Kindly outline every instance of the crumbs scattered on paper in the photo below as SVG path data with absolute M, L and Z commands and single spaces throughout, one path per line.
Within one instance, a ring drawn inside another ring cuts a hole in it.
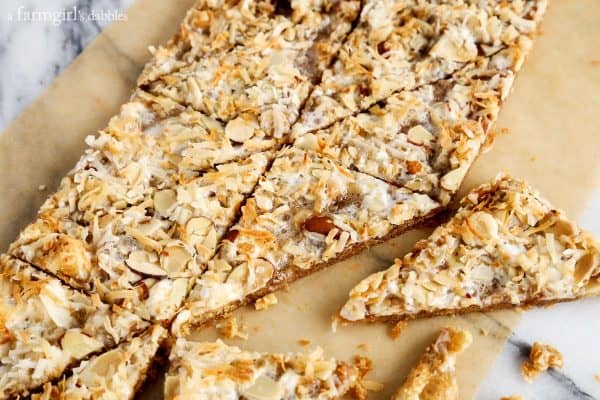
M 217 323 L 216 326 L 218 333 L 222 336 L 229 339 L 239 338 L 240 339 L 247 340 L 248 338 L 247 327 L 243 323 L 239 323 L 235 317 L 230 317 Z
M 390 330 L 390 335 L 393 339 L 397 339 L 408 324 L 406 321 L 400 321 Z
M 310 340 L 306 339 L 299 339 L 298 342 L 301 346 L 308 346 L 311 342 Z
M 564 361 L 562 354 L 554 347 L 537 342 L 535 342 L 530 350 L 529 360 L 524 361 L 521 367 L 521 373 L 525 380 L 530 383 L 536 377 L 543 372 L 550 368 L 562 368 Z
M 255 309 L 258 310 L 265 310 L 277 304 L 278 302 L 277 298 L 275 294 L 272 293 L 256 300 L 255 305 Z

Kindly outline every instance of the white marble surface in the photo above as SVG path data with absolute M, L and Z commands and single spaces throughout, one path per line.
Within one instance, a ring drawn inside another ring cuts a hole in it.
M 480 389 L 477 398 L 483 400 L 493 400 L 512 394 L 520 394 L 529 400 L 600 399 L 600 383 L 593 378 L 600 373 L 600 347 L 596 344 L 600 331 L 600 299 L 590 299 L 574 303 L 558 305 L 552 308 L 528 311 L 517 328 Z M 61 70 L 72 61 L 103 27 L 116 17 L 126 18 L 126 11 L 119 15 L 119 11 L 131 4 L 134 0 L 1 0 L 0 8 L 0 131 L 4 129 L 16 115 L 47 87 Z M 555 345 L 565 356 L 565 366 L 563 370 L 545 374 L 530 384 L 525 383 L 518 372 L 520 364 L 529 347 L 535 340 Z M 60 21 L 65 18 L 59 15 L 46 21 L 27 22 L 27 11 L 53 11 L 72 10 L 73 5 L 83 14 L 106 12 L 101 20 Z M 600 192 L 598 192 L 580 220 L 581 225 L 600 236 Z

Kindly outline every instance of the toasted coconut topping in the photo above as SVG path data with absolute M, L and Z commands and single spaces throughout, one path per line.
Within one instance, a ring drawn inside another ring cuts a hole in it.
M 440 205 L 426 195 L 415 193 L 405 188 L 399 188 L 367 175 L 349 170 L 327 158 L 293 147 L 282 151 L 252 196 L 243 207 L 241 219 L 229 231 L 236 234 L 223 241 L 219 253 L 208 263 L 208 269 L 196 283 L 187 302 L 190 313 L 180 314 L 176 326 L 190 319 L 203 318 L 205 313 L 217 310 L 231 302 L 240 301 L 250 294 L 266 288 L 273 282 L 284 281 L 296 271 L 309 271 L 319 265 L 338 258 L 351 249 L 385 237 L 397 227 L 429 214 Z
M 392 398 L 392 400 L 459 400 L 459 393 L 455 367 L 456 357 L 472 343 L 472 336 L 468 331 L 443 328 L 434 343 L 429 346 L 419 362 L 411 371 L 404 383 Z
M 322 81 L 309 98 L 306 111 L 293 129 L 299 132 L 305 132 L 326 126 L 338 119 L 366 109 L 399 90 L 407 90 L 445 78 L 461 68 L 467 63 L 488 57 L 499 70 L 517 72 L 531 46 L 531 42 L 546 7 L 547 0 L 502 1 L 498 0 L 469 1 L 465 0 L 441 1 L 412 0 L 399 2 L 394 0 L 368 0 L 362 10 L 359 23 L 341 47 L 333 67 L 324 72 Z
M 89 297 L 69 288 L 57 279 L 3 254 L 0 258 L 0 360 L 0 397 L 5 398 L 26 393 L 48 381 L 57 378 L 72 364 L 90 355 L 108 347 L 112 347 L 148 326 L 138 317 L 118 307 L 101 303 L 97 297 Z
M 248 352 L 235 347 L 229 347 L 220 341 L 203 343 L 190 341 L 180 338 L 172 349 L 170 357 L 170 366 L 165 383 L 165 399 L 195 398 L 232 399 L 242 398 L 251 400 L 314 399 L 326 400 L 339 398 L 360 382 L 360 373 L 356 367 L 333 359 L 324 358 L 321 348 L 309 354 L 272 354 Z
M 139 79 L 139 85 L 151 94 L 165 97 L 227 123 L 226 134 L 229 139 L 239 142 L 252 138 L 259 128 L 272 138 L 281 138 L 298 117 L 300 109 L 314 82 L 319 80 L 322 72 L 329 64 L 358 14 L 360 2 L 356 0 L 316 1 L 302 1 L 280 2 L 275 7 L 269 2 L 240 2 L 233 6 L 221 1 L 211 2 L 201 1 L 188 14 L 179 34 L 167 48 L 157 50 Z M 187 47 L 182 53 L 181 47 Z M 287 6 L 291 9 L 283 10 Z
M 478 155 L 490 127 L 496 120 L 501 103 L 513 83 L 513 73 L 497 71 L 489 59 L 482 59 L 478 62 L 470 64 L 450 79 L 423 86 L 416 90 L 399 92 L 365 112 L 346 118 L 330 127 L 316 132 L 295 135 L 295 146 L 314 151 L 340 162 L 344 165 L 433 197 L 446 205 L 457 190 L 468 169 Z
M 144 380 L 161 342 L 167 336 L 167 330 L 155 324 L 147 333 L 120 344 L 117 348 L 83 361 L 79 366 L 73 369 L 72 374 L 68 377 L 64 377 L 55 384 L 47 383 L 44 387 L 43 392 L 32 395 L 32 400 L 49 400 L 53 399 L 70 400 L 115 399 L 133 399 L 136 391 L 140 387 Z
M 272 157 L 270 153 L 256 153 L 243 160 L 220 165 L 208 171 L 191 173 L 192 167 L 180 170 L 185 158 L 183 153 L 175 157 L 178 148 L 171 139 L 175 136 L 166 129 L 155 135 L 140 131 L 143 105 L 131 103 L 124 107 L 121 116 L 113 119 L 108 130 L 88 141 L 92 147 L 68 176 L 63 179 L 59 188 L 42 206 L 35 222 L 26 227 L 10 248 L 11 254 L 59 277 L 72 286 L 90 292 L 98 292 L 104 300 L 138 311 L 142 317 L 157 320 L 171 319 L 187 293 L 189 277 L 201 273 L 206 262 L 214 255 L 218 242 L 233 223 L 241 203 L 253 189 Z M 179 143 L 189 143 L 181 138 Z
M 350 293 L 350 298 L 339 314 L 350 321 L 388 317 L 404 318 L 443 313 L 455 313 L 468 310 L 569 300 L 596 292 L 600 278 L 600 244 L 566 218 L 563 212 L 554 208 L 526 183 L 502 175 L 493 182 L 476 188 L 462 200 L 461 207 L 449 222 L 437 228 L 429 238 L 416 244 L 415 250 L 396 262 L 390 269 L 374 274 L 360 282 Z

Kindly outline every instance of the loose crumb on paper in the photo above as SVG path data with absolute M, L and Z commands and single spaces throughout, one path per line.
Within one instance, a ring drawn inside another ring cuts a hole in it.
M 550 368 L 563 368 L 564 360 L 562 354 L 554 347 L 537 342 L 535 342 L 532 346 L 528 360 L 524 361 L 521 367 L 521 373 L 525 380 L 530 383 L 536 377 L 543 372 Z
M 600 373 L 599 373 L 595 375 L 595 380 L 600 383 Z
M 503 397 L 499 400 L 524 400 L 524 398 L 522 396 L 518 395 L 512 395 L 510 396 Z
M 479 333 L 480 331 L 481 336 L 487 337 L 489 333 L 489 331 L 488 330 L 484 328 L 480 328 Z
M 357 347 L 358 349 L 365 352 L 369 352 L 370 350 L 370 345 L 367 343 L 360 343 L 362 344 L 358 344 Z
M 301 346 L 308 346 L 311 342 L 310 340 L 306 339 L 299 339 L 298 342 Z
M 229 339 L 239 338 L 240 339 L 247 340 L 248 338 L 247 328 L 244 323 L 239 323 L 235 317 L 230 317 L 217 323 L 216 326 L 218 333 L 222 336 Z
M 400 321 L 390 330 L 390 335 L 393 339 L 397 339 L 408 324 L 406 321 Z
M 365 380 L 361 383 L 365 389 L 370 392 L 378 392 L 382 390 L 383 390 L 384 386 L 382 383 L 374 381 L 369 380 Z
M 265 310 L 277 304 L 278 300 L 275 294 L 272 293 L 256 300 L 255 305 L 255 309 L 258 310 Z
M 47 188 L 47 186 L 43 184 L 41 185 L 39 185 L 38 188 L 39 191 L 45 191 Z

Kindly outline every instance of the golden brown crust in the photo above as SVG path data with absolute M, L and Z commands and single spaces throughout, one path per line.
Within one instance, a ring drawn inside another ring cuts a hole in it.
M 408 319 L 424 316 L 557 302 L 592 295 L 598 292 L 600 245 L 587 233 L 568 220 L 561 211 L 555 209 L 534 190 L 523 182 L 503 175 L 493 182 L 475 189 L 463 199 L 461 209 L 445 224 L 437 228 L 429 238 L 416 244 L 414 250 L 387 270 L 372 275 L 364 280 L 352 290 L 350 298 L 339 314 L 346 320 L 373 319 L 390 316 L 394 319 Z
M 472 340 L 471 334 L 467 331 L 443 328 L 435 342 L 429 346 L 418 363 L 411 371 L 403 384 L 392 398 L 392 400 L 459 400 L 459 395 L 455 367 L 456 357 L 469 346 Z

